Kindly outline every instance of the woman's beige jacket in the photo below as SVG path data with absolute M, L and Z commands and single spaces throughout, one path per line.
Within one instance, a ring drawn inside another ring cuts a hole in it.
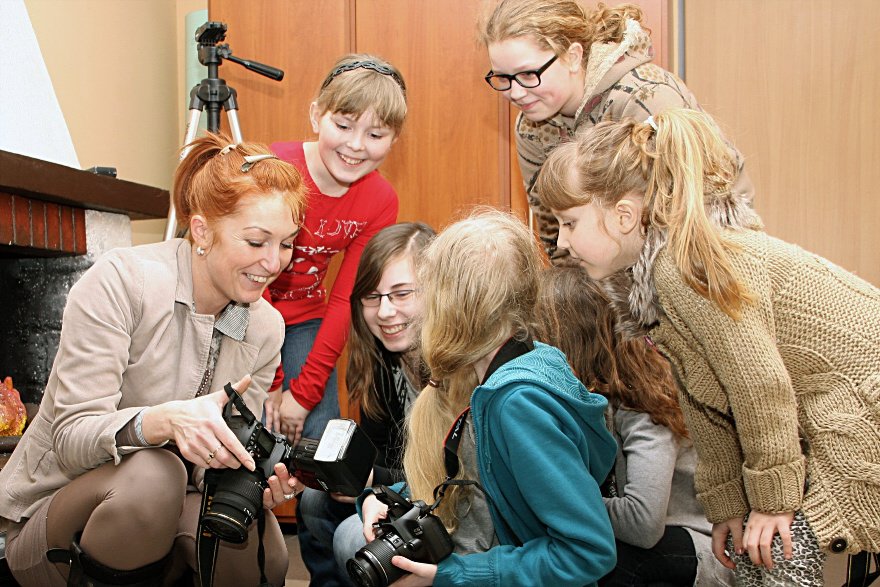
M 175 239 L 157 244 L 112 250 L 101 257 L 71 289 L 64 312 L 60 343 L 39 410 L 8 463 L 0 473 L 0 516 L 15 521 L 31 515 L 45 499 L 78 476 L 112 459 L 118 464 L 121 458 L 115 434 L 144 407 L 195 397 L 205 374 L 215 317 L 193 312 L 192 251 L 189 241 Z M 280 314 L 263 299 L 250 305 L 248 326 L 243 341 L 224 336 L 213 376 L 212 391 L 220 390 L 223 384 L 252 373 L 253 381 L 244 396 L 249 408 L 259 415 L 279 360 L 285 330 Z

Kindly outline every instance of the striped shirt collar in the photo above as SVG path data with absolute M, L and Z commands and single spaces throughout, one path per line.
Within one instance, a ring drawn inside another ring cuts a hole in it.
M 223 334 L 238 341 L 243 341 L 246 333 L 249 321 L 249 304 L 234 302 L 230 302 L 215 321 L 214 328 Z

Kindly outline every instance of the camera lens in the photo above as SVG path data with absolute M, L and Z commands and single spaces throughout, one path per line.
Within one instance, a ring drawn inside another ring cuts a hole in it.
M 349 575 L 354 582 L 362 587 L 386 587 L 408 573 L 391 564 L 392 557 L 398 554 L 400 549 L 394 546 L 393 542 L 398 542 L 400 547 L 406 548 L 399 536 L 392 534 L 386 534 L 361 548 L 356 554 L 354 558 L 347 560 L 346 567 Z
M 202 523 L 219 539 L 238 544 L 246 541 L 248 528 L 262 505 L 262 496 L 265 485 L 261 474 L 241 469 L 226 471 L 218 484 L 208 510 L 203 516 Z

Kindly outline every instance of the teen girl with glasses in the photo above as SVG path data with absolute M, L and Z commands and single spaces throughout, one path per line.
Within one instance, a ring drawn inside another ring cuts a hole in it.
M 346 379 L 351 405 L 360 404 L 360 426 L 379 451 L 370 483 L 390 485 L 403 479 L 402 457 L 404 438 L 404 421 L 419 391 L 428 381 L 418 344 L 422 307 L 415 267 L 416 259 L 435 234 L 428 225 L 419 222 L 395 224 L 380 231 L 366 246 L 361 257 L 351 297 L 352 323 L 349 338 L 349 358 Z M 344 572 L 346 560 L 365 544 L 360 520 L 356 513 L 353 498 L 307 489 L 301 497 L 300 508 L 301 520 L 327 549 L 333 548 L 340 571 Z
M 556 146 L 574 136 L 577 130 L 594 125 L 601 120 L 617 120 L 629 115 L 640 122 L 669 106 L 700 109 L 697 100 L 681 80 L 651 62 L 654 56 L 648 31 L 640 27 L 645 15 L 638 6 L 629 3 L 608 9 L 601 4 L 592 12 L 586 12 L 576 0 L 500 0 L 480 25 L 480 41 L 487 47 L 492 69 L 486 77 L 487 83 L 522 111 L 515 122 L 515 137 L 522 176 L 544 249 L 555 265 L 569 255 L 564 249 L 557 249 L 558 223 L 543 204 L 534 184 L 545 159 Z M 743 167 L 743 156 L 729 143 L 736 158 L 738 176 L 732 191 L 751 200 L 754 191 Z

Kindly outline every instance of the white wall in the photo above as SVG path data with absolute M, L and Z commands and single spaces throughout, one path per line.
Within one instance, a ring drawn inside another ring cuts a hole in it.
M 97 165 L 117 167 L 118 178 L 169 189 L 182 137 L 187 90 L 183 88 L 183 23 L 186 12 L 207 8 L 207 0 L 24 0 L 81 166 L 85 168 Z M 164 229 L 164 220 L 133 222 L 133 244 L 161 240 Z

